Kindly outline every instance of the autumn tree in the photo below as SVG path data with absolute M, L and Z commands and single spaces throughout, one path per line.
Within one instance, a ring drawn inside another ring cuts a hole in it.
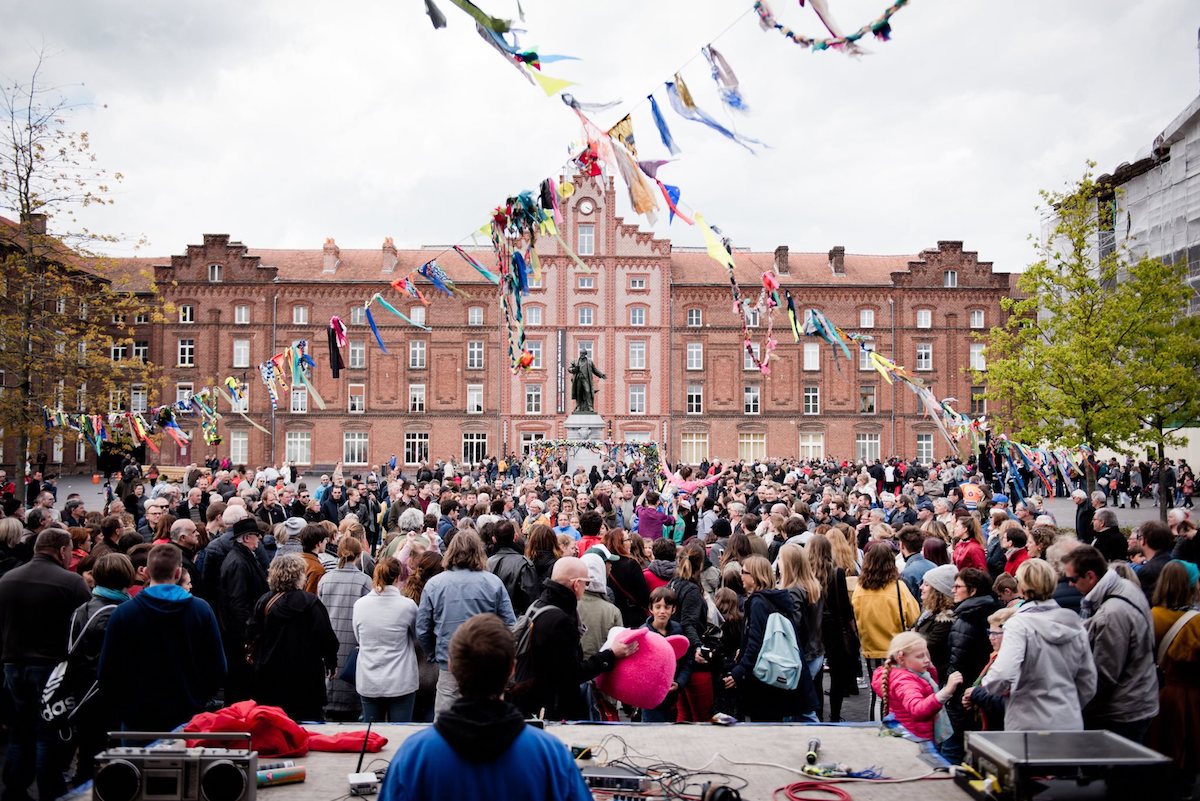
M 1072 447 L 1082 444 L 1121 451 L 1145 436 L 1143 422 L 1160 414 L 1170 421 L 1176 419 L 1171 399 L 1150 389 L 1156 384 L 1182 387 L 1180 367 L 1194 368 L 1168 328 L 1185 306 L 1189 290 L 1177 267 L 1150 258 L 1130 259 L 1127 243 L 1115 237 L 1112 188 L 1095 182 L 1089 172 L 1062 192 L 1042 191 L 1043 211 L 1052 221 L 1048 235 L 1037 244 L 1040 258 L 1017 279 L 1018 296 L 1001 301 L 1010 316 L 1004 325 L 987 333 L 987 370 L 976 374 L 977 381 L 986 379 L 986 396 L 996 424 L 1022 441 Z M 1090 469 L 1087 476 L 1089 491 L 1095 484 Z
M 115 240 L 80 227 L 77 212 L 90 205 L 111 203 L 109 185 L 122 177 L 98 166 L 86 132 L 71 129 L 68 121 L 73 109 L 58 91 L 40 85 L 41 60 L 28 83 L 0 87 L 0 211 L 16 219 L 0 219 L 0 256 L 3 260 L 3 296 L 0 300 L 0 419 L 1 437 L 16 441 L 16 474 L 21 475 L 38 450 L 49 450 L 57 433 L 47 432 L 45 411 L 106 416 L 145 402 L 154 383 L 147 352 L 141 350 L 156 315 L 152 279 L 121 271 L 114 261 L 94 255 L 95 246 Z M 77 436 L 67 431 L 65 439 L 73 442 Z

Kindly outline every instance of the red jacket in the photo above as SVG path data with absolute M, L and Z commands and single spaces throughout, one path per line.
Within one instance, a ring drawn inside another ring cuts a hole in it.
M 1007 558 L 1004 571 L 1010 575 L 1015 577 L 1018 567 L 1024 562 L 1030 558 L 1026 548 L 1020 548 Z
M 955 546 L 953 552 L 953 563 L 960 571 L 967 568 L 976 568 L 987 573 L 986 555 L 983 546 L 974 540 L 969 539 L 958 542 Z
M 936 697 L 934 688 L 922 677 L 907 669 L 884 664 L 876 669 L 872 679 L 872 686 L 876 694 L 882 697 L 882 680 L 885 672 L 890 671 L 888 693 L 888 709 L 902 726 L 915 737 L 930 741 L 934 735 L 934 720 L 943 707 Z M 936 683 L 938 678 L 935 668 L 931 667 L 930 674 Z

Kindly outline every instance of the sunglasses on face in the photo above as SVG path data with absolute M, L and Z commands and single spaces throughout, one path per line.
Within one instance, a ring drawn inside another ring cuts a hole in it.
M 1081 577 L 1077 576 L 1073 576 L 1067 575 L 1065 577 L 1067 582 L 1072 585 L 1076 584 Z

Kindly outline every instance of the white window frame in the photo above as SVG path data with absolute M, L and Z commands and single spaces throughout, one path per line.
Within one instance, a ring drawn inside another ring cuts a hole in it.
M 484 325 L 484 308 L 480 306 L 472 306 L 467 308 L 467 325 L 473 327 L 480 327 Z
M 630 384 L 628 388 L 629 410 L 629 414 L 634 415 L 645 415 L 647 403 L 647 385 L 643 384 Z
M 823 459 L 825 455 L 824 448 L 824 432 L 807 432 L 801 431 L 798 436 L 798 457 L 801 459 Z
M 149 361 L 150 347 L 148 340 L 134 340 L 132 347 L 132 356 L 134 360 L 139 360 L 144 363 Z
M 484 432 L 463 432 L 462 439 L 462 456 L 465 464 L 475 464 L 482 463 L 488 456 L 488 434 Z
M 250 339 L 234 339 L 232 345 L 232 368 L 250 368 Z
M 943 274 L 943 281 L 944 279 L 943 288 L 958 288 L 958 274 L 957 270 L 945 270 Z
M 758 309 L 745 309 L 745 318 L 747 327 L 752 328 L 757 328 L 760 324 L 760 315 Z
M 543 396 L 541 384 L 526 384 L 524 390 L 524 402 L 525 414 L 530 415 L 540 415 L 542 412 L 542 402 Z
M 208 264 L 208 281 L 211 283 L 219 283 L 223 281 L 222 273 L 223 271 L 223 266 L 219 264 Z
M 860 384 L 859 401 L 859 414 L 866 416 L 872 416 L 878 414 L 879 405 L 878 386 L 873 384 Z M 869 396 L 871 402 L 869 412 L 864 405 L 864 400 Z
M 234 430 L 229 432 L 229 453 L 231 462 L 235 465 L 246 464 L 249 460 L 249 432 Z
M 418 325 L 426 326 L 427 314 L 427 308 L 423 305 L 416 305 L 408 310 L 408 316 L 412 322 Z
M 647 343 L 643 340 L 630 340 L 628 343 L 628 367 L 632 370 L 645 370 L 647 362 Z
M 148 408 L 148 387 L 144 384 L 133 384 L 130 388 L 130 394 L 129 411 L 135 413 L 145 413 Z
M 426 342 L 421 339 L 414 339 L 409 341 L 409 358 L 408 363 L 409 369 L 415 370 L 420 369 L 425 369 L 427 363 L 426 352 Z
M 527 455 L 530 451 L 533 443 L 545 440 L 547 436 L 542 432 L 521 432 L 520 439 L 521 455 Z
M 538 370 L 543 369 L 544 364 L 543 357 L 544 349 L 542 340 L 526 340 L 526 348 L 533 357 L 531 362 L 530 369 Z
M 470 340 L 467 342 L 466 363 L 466 369 L 471 370 L 484 370 L 484 341 L 480 340 Z
M 409 384 L 409 404 L 408 402 L 409 413 L 417 414 L 421 414 L 425 413 L 427 409 L 426 394 L 426 386 L 422 383 Z
M 987 414 L 987 399 L 985 395 L 986 387 L 981 385 L 975 385 L 970 387 L 969 391 L 968 414 L 972 416 L 981 416 Z
M 244 382 L 241 386 L 241 400 L 234 405 L 232 411 L 245 413 L 249 411 L 251 386 Z
M 859 310 L 859 329 L 870 329 L 874 328 L 875 322 L 875 314 L 874 309 L 866 308 Z
M 195 320 L 195 309 L 193 305 L 189 304 L 179 305 L 179 324 L 194 324 Z
M 369 464 L 369 433 L 360 431 L 343 431 L 343 464 L 350 466 L 364 466 Z
M 916 309 L 916 328 L 921 329 L 932 329 L 932 320 L 933 314 L 931 309 Z
M 761 414 L 762 403 L 761 402 L 761 385 L 755 384 L 744 384 L 743 401 L 743 413 L 746 415 L 757 415 Z
M 738 458 L 747 462 L 766 460 L 766 434 L 762 432 L 738 432 Z
M 365 340 L 350 340 L 348 344 L 347 369 L 365 369 L 366 365 L 366 344 Z
M 366 324 L 366 311 L 365 307 L 356 305 L 351 307 L 349 311 L 349 324 L 353 326 L 361 326 Z
M 308 431 L 288 431 L 285 435 L 285 460 L 296 465 L 312 465 L 312 434 Z
M 483 384 L 468 384 L 466 387 L 466 413 L 470 415 L 479 415 L 484 413 L 484 388 Z
M 697 383 L 691 383 L 686 386 L 685 395 L 685 404 L 686 414 L 693 415 L 700 415 L 704 412 L 703 389 L 703 384 Z
M 704 347 L 703 343 L 697 342 L 689 342 L 686 346 L 686 371 L 702 371 L 704 366 Z
M 692 308 L 687 310 L 686 325 L 690 328 L 699 328 L 703 326 L 703 310 L 699 308 Z
M 114 343 L 110 348 L 110 357 L 112 361 L 117 362 L 123 361 L 127 359 L 129 355 L 129 346 L 124 342 L 120 342 L 118 343 Z
M 181 338 L 177 340 L 177 367 L 184 368 L 190 368 L 195 367 L 195 340 L 190 338 Z
M 986 327 L 985 320 L 986 318 L 984 309 L 972 309 L 969 311 L 970 319 L 970 328 L 975 329 L 982 329 Z
M 709 454 L 709 436 L 707 432 L 681 432 L 680 457 L 682 463 L 696 465 L 707 459 Z
M 415 465 L 429 461 L 430 434 L 426 432 L 405 432 L 404 439 L 404 464 L 409 465 Z
M 347 402 L 347 412 L 350 414 L 362 414 L 366 412 L 365 395 L 365 383 L 348 383 Z
M 805 385 L 803 388 L 803 405 L 802 410 L 804 415 L 820 415 L 820 387 L 817 385 Z
M 305 325 L 309 324 L 309 308 L 305 305 L 297 305 L 293 307 L 292 322 L 293 325 Z
M 803 345 L 803 370 L 811 372 L 819 372 L 821 368 L 821 363 L 820 359 L 821 353 L 821 347 L 819 343 L 811 342 L 805 342 Z
M 309 406 L 308 404 L 309 394 L 307 388 L 303 387 L 298 388 L 293 386 L 290 391 L 290 396 L 289 411 L 293 414 L 307 414 Z
M 595 275 L 579 275 L 577 278 L 577 288 L 580 290 L 591 290 L 595 289 Z
M 533 305 L 524 309 L 525 315 L 525 322 L 527 327 L 534 327 L 543 325 L 543 307 L 539 305 Z
M 591 256 L 595 255 L 595 225 L 592 223 L 579 223 L 577 231 L 577 244 L 576 253 L 580 256 Z
M 136 313 L 134 320 L 135 325 L 144 325 L 149 324 L 150 320 L 149 314 L 144 312 Z
M 970 369 L 982 372 L 986 370 L 986 347 L 985 343 L 970 343 L 969 348 L 969 360 Z
M 760 369 L 755 363 L 754 359 L 761 359 L 761 343 L 752 341 L 750 344 L 754 355 L 752 359 L 750 351 L 749 353 L 743 344 L 742 348 L 743 366 L 743 371 L 756 371 Z
M 175 385 L 176 390 L 175 395 L 175 401 L 177 402 L 190 400 L 194 392 L 194 385 L 190 382 L 180 382 Z
M 875 351 L 875 346 L 874 342 L 855 343 L 860 344 L 859 353 L 859 371 L 870 371 L 874 369 L 869 357 L 868 351 Z
M 915 370 L 925 372 L 932 371 L 933 367 L 933 347 L 932 343 L 921 342 L 916 344 L 916 351 Z
M 869 464 L 880 458 L 880 434 L 876 433 L 871 433 L 859 432 L 855 434 L 855 459 Z
M 591 306 L 586 305 L 577 307 L 577 322 L 580 327 L 590 327 L 594 325 L 595 309 Z
M 594 363 L 597 363 L 595 344 L 593 340 L 578 340 L 577 345 L 577 352 L 586 351 L 590 360 Z
M 233 321 L 235 325 L 248 325 L 250 322 L 250 305 L 246 304 L 237 304 L 234 308 L 234 319 Z
M 629 309 L 629 325 L 633 327 L 645 327 L 647 323 L 647 309 L 643 306 L 631 306 Z
M 933 452 L 934 446 L 932 433 L 916 433 L 916 459 L 919 464 L 931 464 L 933 461 Z
M 632 291 L 639 291 L 647 289 L 647 279 L 643 276 L 629 278 L 629 289 Z

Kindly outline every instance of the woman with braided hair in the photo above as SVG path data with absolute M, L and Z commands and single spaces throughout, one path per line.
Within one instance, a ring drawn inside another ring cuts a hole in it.
M 894 635 L 889 646 L 886 661 L 875 671 L 872 681 L 873 688 L 881 700 L 881 718 L 890 711 L 898 722 L 915 737 L 925 740 L 933 740 L 939 747 L 951 736 L 952 728 L 945 706 L 963 680 L 959 672 L 951 673 L 942 689 L 938 690 L 936 670 L 932 664 L 925 638 L 915 632 L 907 631 Z

